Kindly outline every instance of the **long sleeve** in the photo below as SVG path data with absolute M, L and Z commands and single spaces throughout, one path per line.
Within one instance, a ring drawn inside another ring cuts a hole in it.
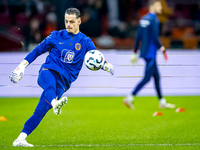
M 29 64 L 33 62 L 38 56 L 52 49 L 50 48 L 53 48 L 53 44 L 52 46 L 51 42 L 53 31 L 51 35 L 50 35 L 46 38 L 37 46 L 23 59 L 27 60 L 29 63 Z
M 96 48 L 94 44 L 90 38 L 88 36 L 87 43 L 87 51 L 92 50 L 96 50 Z
M 155 21 L 156 20 L 152 20 L 151 23 L 152 34 L 154 42 L 158 50 L 161 46 L 161 44 L 159 40 L 159 35 L 158 26 Z

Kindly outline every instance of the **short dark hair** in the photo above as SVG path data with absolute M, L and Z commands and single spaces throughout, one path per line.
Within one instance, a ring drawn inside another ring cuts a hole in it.
M 150 6 L 156 2 L 160 2 L 160 0 L 149 0 L 148 2 L 148 6 Z
M 72 15 L 70 14 L 75 14 L 76 16 L 76 18 L 80 18 L 81 17 L 81 13 L 80 12 L 77 8 L 68 8 L 65 12 L 65 14 Z

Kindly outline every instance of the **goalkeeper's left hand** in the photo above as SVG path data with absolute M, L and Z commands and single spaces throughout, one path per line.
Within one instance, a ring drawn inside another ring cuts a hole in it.
M 23 60 L 15 70 L 11 72 L 11 73 L 9 77 L 11 81 L 11 82 L 16 83 L 20 80 L 21 80 L 24 74 L 25 68 L 28 66 L 29 62 L 25 60 Z
M 114 75 L 114 66 L 112 64 L 105 61 L 105 63 L 103 67 L 103 71 L 104 70 L 108 72 L 112 75 Z
M 134 53 L 131 58 L 131 64 L 134 65 L 137 63 L 138 59 L 138 57 L 136 53 Z

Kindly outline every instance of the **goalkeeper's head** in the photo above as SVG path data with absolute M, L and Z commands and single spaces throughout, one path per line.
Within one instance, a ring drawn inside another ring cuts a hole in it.
M 159 14 L 161 14 L 162 10 L 162 5 L 160 0 L 149 0 L 148 4 L 149 8 L 149 12 Z
M 67 29 L 68 33 L 77 34 L 79 31 L 79 27 L 81 23 L 81 16 L 80 11 L 76 8 L 68 8 L 65 13 L 64 19 L 65 23 L 66 31 Z

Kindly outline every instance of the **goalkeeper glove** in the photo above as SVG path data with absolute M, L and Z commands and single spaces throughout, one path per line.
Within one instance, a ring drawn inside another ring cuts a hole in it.
M 10 76 L 9 77 L 11 81 L 11 82 L 16 83 L 20 80 L 21 80 L 24 74 L 25 69 L 29 64 L 30 63 L 26 60 L 23 60 L 15 70 L 11 72 Z
M 103 68 L 103 70 L 108 72 L 112 75 L 114 75 L 114 66 L 112 64 L 105 61 Z
M 134 65 L 137 63 L 138 59 L 138 57 L 136 53 L 134 53 L 131 58 L 131 64 Z

